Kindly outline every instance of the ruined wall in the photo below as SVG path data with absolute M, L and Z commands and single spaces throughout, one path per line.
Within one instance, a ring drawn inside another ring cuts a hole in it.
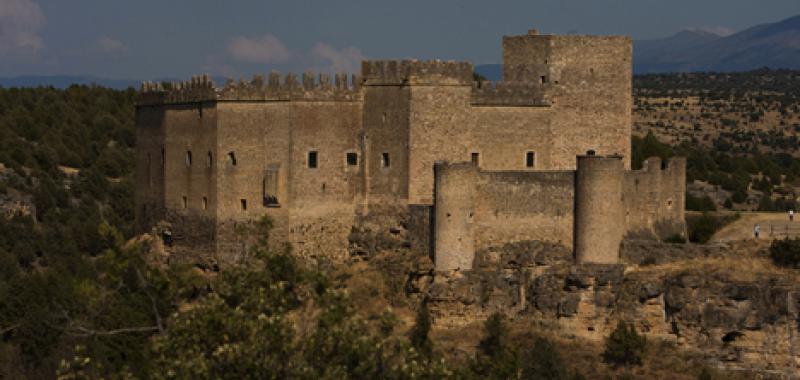
M 549 242 L 565 247 L 572 247 L 574 191 L 575 187 L 574 171 L 483 171 L 469 163 L 448 164 L 438 163 L 435 170 L 436 187 L 435 220 L 435 261 L 437 270 L 471 269 L 477 252 L 493 249 L 511 243 L 535 240 Z
M 661 159 L 653 156 L 645 161 L 641 170 L 635 171 L 629 171 L 625 173 L 623 195 L 623 203 L 626 211 L 625 218 L 626 229 L 628 234 L 633 237 L 655 237 L 665 239 L 675 235 L 686 236 L 685 215 L 685 170 L 686 160 L 682 157 L 674 157 L 662 165 Z

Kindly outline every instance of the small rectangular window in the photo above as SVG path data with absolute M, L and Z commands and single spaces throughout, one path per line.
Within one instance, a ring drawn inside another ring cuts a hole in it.
M 381 161 L 382 167 L 390 167 L 390 157 L 388 152 L 383 152 L 385 153 L 382 153 Z
M 206 210 L 208 207 L 208 201 L 207 197 L 203 197 L 202 200 L 202 209 Z
M 317 168 L 318 166 L 318 152 L 316 151 L 309 151 L 308 156 L 308 168 Z
M 188 205 L 188 199 L 186 195 L 182 196 L 182 207 L 183 209 L 187 209 Z
M 472 152 L 474 153 L 471 153 L 471 161 L 474 166 L 479 166 L 480 154 L 476 152 Z
M 347 153 L 346 154 L 346 161 L 348 166 L 357 166 L 358 164 L 358 157 L 357 153 L 353 152 L 349 152 Z
M 526 167 L 529 168 L 534 168 L 535 164 L 535 152 L 532 151 L 528 151 L 526 154 Z
M 230 151 L 227 156 L 228 156 L 228 163 L 232 165 L 232 166 L 236 166 L 237 165 L 237 161 L 235 153 L 236 152 Z
M 541 83 L 543 84 L 547 83 L 547 77 L 545 76 L 541 76 Z
M 263 206 L 267 207 L 279 207 L 278 193 L 279 167 L 271 167 L 266 170 L 262 185 Z
M 186 166 L 189 167 L 192 165 L 192 153 L 191 151 L 187 151 L 186 156 L 186 160 L 185 158 L 186 164 Z
M 246 199 L 242 199 L 240 200 L 241 206 L 242 211 L 246 211 L 247 209 L 247 201 Z

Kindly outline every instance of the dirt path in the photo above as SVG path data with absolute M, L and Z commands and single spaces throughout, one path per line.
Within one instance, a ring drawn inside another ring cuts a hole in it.
M 783 212 L 767 213 L 769 212 L 743 212 L 740 219 L 736 220 L 719 231 L 711 238 L 710 242 L 727 242 L 731 241 L 752 239 L 754 238 L 753 229 L 757 223 L 760 227 L 760 238 L 769 240 L 777 238 L 792 237 L 800 237 L 800 215 L 796 215 L 794 222 L 789 223 L 788 214 Z

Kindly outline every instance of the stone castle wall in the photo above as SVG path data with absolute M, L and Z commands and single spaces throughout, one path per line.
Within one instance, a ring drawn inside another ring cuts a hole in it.
M 436 221 L 434 163 L 474 161 L 480 169 L 476 206 L 481 226 L 474 239 L 478 250 L 509 240 L 539 238 L 572 246 L 573 178 L 564 171 L 576 170 L 575 156 L 591 150 L 600 155 L 619 154 L 629 168 L 631 107 L 630 39 L 621 37 L 551 36 L 529 35 L 504 38 L 504 82 L 473 82 L 473 66 L 466 62 L 422 61 L 363 61 L 360 76 L 271 74 L 215 88 L 206 75 L 171 84 L 144 83 L 137 108 L 139 148 L 137 152 L 137 226 L 144 231 L 160 220 L 174 221 L 176 232 L 186 237 L 191 231 L 176 231 L 201 222 L 214 225 L 213 232 L 193 237 L 209 244 L 222 260 L 235 261 L 243 248 L 235 243 L 237 226 L 267 214 L 275 220 L 277 240 L 291 243 L 300 255 L 341 258 L 348 253 L 348 235 L 356 225 L 402 225 L 406 231 L 426 232 L 412 238 L 415 249 L 428 252 L 434 245 Z M 626 219 L 628 224 L 676 217 L 669 213 L 642 219 L 638 213 Z M 506 203 L 502 194 L 519 190 L 516 203 Z M 646 207 L 647 200 L 626 198 L 631 207 Z M 310 152 L 316 152 L 317 168 L 309 167 Z M 558 200 L 554 206 L 539 201 L 552 195 Z M 537 233 L 525 230 L 529 224 L 541 226 Z M 667 187 L 658 194 L 669 194 L 669 182 L 657 181 Z M 357 157 L 355 165 L 347 161 L 348 155 Z M 191 150 L 192 164 L 186 164 Z M 162 147 L 164 167 L 160 166 Z
M 632 235 L 654 234 L 659 238 L 664 239 L 677 235 L 685 236 L 686 231 L 684 209 L 685 211 L 685 180 L 686 160 L 682 157 L 675 157 L 662 164 L 662 160 L 656 156 L 645 160 L 642 170 L 627 172 L 624 181 L 623 202 L 626 210 L 630 210 L 625 217 L 627 232 Z
M 619 249 L 624 237 L 634 234 L 663 239 L 677 234 L 685 237 L 685 224 L 683 216 L 683 201 L 677 202 L 676 196 L 683 200 L 685 159 L 673 159 L 664 170 L 657 158 L 648 159 L 649 166 L 639 171 L 626 171 L 622 157 L 589 155 L 577 157 L 577 171 L 498 171 L 484 170 L 471 163 L 437 163 L 435 167 L 435 226 L 433 234 L 435 240 L 434 259 L 437 271 L 471 270 L 477 253 L 491 251 L 505 245 L 533 241 L 545 242 L 573 250 L 578 263 L 614 264 L 619 262 Z

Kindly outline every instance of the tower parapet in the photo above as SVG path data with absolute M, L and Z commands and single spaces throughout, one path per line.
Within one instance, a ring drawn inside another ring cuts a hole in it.
M 473 81 L 473 68 L 471 63 L 467 62 L 432 60 L 428 61 L 406 60 L 387 60 L 380 61 L 362 61 L 362 74 L 365 80 L 365 85 L 394 85 L 415 84 L 424 85 L 428 84 L 443 85 L 470 85 Z

